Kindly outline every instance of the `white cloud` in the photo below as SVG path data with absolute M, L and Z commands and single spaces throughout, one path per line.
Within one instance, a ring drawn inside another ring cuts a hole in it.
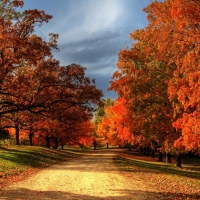
M 85 14 L 84 24 L 87 24 L 86 28 L 91 32 L 89 33 L 95 32 L 98 30 L 103 30 L 108 28 L 113 27 L 122 12 L 122 7 L 120 2 L 119 4 L 119 1 L 108 0 L 110 1 L 90 1 L 89 5 L 86 6 L 87 11 L 85 12 L 86 16 Z
M 109 0 L 105 1 L 99 0 L 88 0 L 84 1 L 78 1 L 78 3 L 69 5 L 70 7 L 66 13 L 62 12 L 63 13 L 62 20 L 58 22 L 59 28 L 59 32 L 62 32 L 62 35 L 60 35 L 60 40 L 66 39 L 67 37 L 68 41 L 75 39 L 73 40 L 79 40 L 84 38 L 93 33 L 105 30 L 109 28 L 116 27 L 116 24 L 118 19 L 122 13 L 123 10 L 120 2 L 122 2 L 123 1 L 113 0 Z

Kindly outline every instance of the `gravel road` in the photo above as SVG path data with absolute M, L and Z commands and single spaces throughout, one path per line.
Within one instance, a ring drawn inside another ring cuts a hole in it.
M 112 150 L 98 150 L 67 162 L 52 166 L 48 168 L 44 169 L 20 182 L 16 183 L 5 188 L 1 192 L 0 199 L 19 200 L 52 200 L 56 199 L 69 200 L 67 199 L 76 200 L 127 200 L 160 199 L 158 194 L 152 188 L 150 189 L 147 184 L 138 180 L 134 180 L 133 178 L 129 178 L 127 172 L 121 172 L 114 162 L 116 152 Z

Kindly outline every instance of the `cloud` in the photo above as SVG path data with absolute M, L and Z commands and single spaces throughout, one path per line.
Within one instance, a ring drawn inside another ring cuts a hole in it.
M 110 86 L 110 81 L 111 77 L 110 74 L 106 73 L 108 74 L 103 74 L 103 75 L 99 73 L 95 74 L 93 74 L 88 77 L 93 78 L 96 80 L 96 85 L 98 89 L 102 89 L 103 90 L 104 98 L 110 97 L 110 98 L 114 99 L 118 96 L 117 95 L 114 91 L 108 91 L 108 89 Z
M 83 39 L 76 40 L 65 43 L 59 43 L 60 52 L 57 53 L 56 56 L 61 62 L 62 65 L 67 65 L 72 63 L 76 63 L 81 65 L 87 68 L 86 75 L 92 78 L 96 78 L 97 87 L 102 89 L 104 94 L 105 98 L 109 96 L 109 97 L 113 99 L 117 96 L 115 92 L 107 90 L 110 85 L 109 82 L 111 79 L 113 72 L 117 70 L 116 65 L 117 60 L 119 51 L 121 48 L 125 48 L 125 42 L 123 38 L 124 30 L 120 29 L 109 29 L 102 32 L 97 32 L 89 35 Z M 128 42 L 128 37 L 126 38 Z
M 102 62 L 104 63 L 104 60 L 109 60 L 114 56 L 116 57 L 119 51 L 120 46 L 121 42 L 120 41 L 120 37 L 121 35 L 119 30 L 107 30 L 107 31 L 95 33 L 84 39 L 62 44 L 59 45 L 60 50 L 61 51 L 56 54 L 62 62 L 63 64 L 70 63 L 74 63 L 74 62 L 79 64 L 84 65 L 92 64 Z
M 104 1 L 100 0 L 75 0 L 77 1 L 71 0 L 60 0 L 55 5 L 55 2 L 51 0 L 47 10 L 50 15 L 51 13 L 54 17 L 50 22 L 51 26 L 45 27 L 48 32 L 60 33 L 60 39 L 62 40 L 67 38 L 73 40 L 77 39 L 81 39 L 87 35 L 110 28 L 114 27 L 123 12 L 123 2 L 119 0 L 108 0 Z
M 143 28 L 147 25 L 146 14 L 142 12 L 142 8 L 146 7 L 152 0 L 73 0 L 61 0 L 57 1 L 53 0 L 44 1 L 38 0 L 25 0 L 26 9 L 31 9 L 36 8 L 41 10 L 45 10 L 46 13 L 53 15 L 53 19 L 49 23 L 44 25 L 40 29 L 36 29 L 36 33 L 45 38 L 51 32 L 59 34 L 58 45 L 60 52 L 53 52 L 55 58 L 59 60 L 62 65 L 68 65 L 72 63 L 77 63 L 87 68 L 86 74 L 90 77 L 96 79 L 98 87 L 104 91 L 105 96 L 113 96 L 117 95 L 113 92 L 107 92 L 107 88 L 109 87 L 109 82 L 114 71 L 117 70 L 116 64 L 118 57 L 119 49 L 125 49 L 127 45 L 130 47 L 133 42 L 129 38 L 129 33 L 133 32 L 137 29 Z

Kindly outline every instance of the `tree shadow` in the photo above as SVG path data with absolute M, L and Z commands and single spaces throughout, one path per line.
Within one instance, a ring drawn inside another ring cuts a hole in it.
M 97 172 L 99 173 L 103 171 L 103 173 L 110 173 L 117 172 L 120 170 L 114 165 L 113 164 L 113 154 L 102 154 L 104 155 L 97 154 L 92 155 L 89 155 L 81 156 L 81 160 L 78 158 L 74 159 L 67 163 L 59 163 L 59 165 L 50 166 L 52 167 L 45 170 L 51 169 L 50 170 L 53 168 L 53 169 L 62 170 L 66 170 L 70 171 L 70 170 L 74 171 L 85 172 Z
M 144 169 L 148 169 L 155 172 L 160 173 L 158 172 L 162 173 L 163 172 L 167 174 L 176 175 L 182 176 L 195 179 L 200 179 L 200 172 L 198 171 L 190 171 L 182 169 L 177 168 L 172 165 L 168 164 L 168 165 L 164 163 L 159 163 L 159 164 L 155 162 L 155 163 L 150 162 L 146 161 L 132 159 L 126 158 L 119 156 L 118 155 L 115 159 L 115 164 L 124 163 L 124 165 L 131 166 L 136 166 Z
M 164 199 L 162 200 L 179 199 L 184 200 L 188 199 L 199 200 L 200 196 L 199 194 L 191 194 L 169 193 L 161 192 L 159 193 L 146 191 L 136 190 L 114 190 L 110 189 L 109 194 L 104 191 L 101 192 L 94 195 L 93 193 L 89 194 L 85 194 L 77 193 L 70 192 L 56 191 L 46 191 L 40 190 L 42 191 L 31 190 L 24 188 L 18 188 L 20 189 L 10 190 L 6 190 L 0 191 L 0 199 L 5 200 L 30 200 L 34 199 L 41 200 L 54 200 L 58 199 L 63 200 L 69 200 L 67 199 L 74 200 L 135 200 L 133 199 L 140 200 L 159 200 Z
M 181 155 L 182 168 L 189 169 L 189 170 L 198 171 L 200 172 L 200 156 L 191 154 Z M 162 162 L 158 161 L 158 152 L 155 152 L 155 157 L 153 158 L 149 155 L 142 153 L 138 151 L 134 151 L 122 150 L 121 153 L 129 155 L 135 158 L 136 159 L 141 159 L 141 160 L 153 162 L 157 163 L 159 162 L 160 166 Z M 168 166 L 176 164 L 175 155 L 171 155 L 171 162 L 173 163 L 168 163 Z M 163 156 L 163 160 L 165 160 L 165 156 Z M 166 164 L 164 161 L 163 164 L 164 165 L 166 166 Z
M 78 157 L 71 154 L 63 153 L 59 151 L 51 151 L 48 149 L 46 149 L 42 152 L 44 153 L 30 151 L 32 152 L 16 149 L 9 149 L 1 147 L 0 149 L 4 150 L 5 152 L 5 154 L 0 154 L 0 158 L 4 160 L 5 160 L 19 164 L 26 166 L 37 167 L 43 166 L 43 163 L 50 164 L 55 161 L 56 162 L 60 162 L 65 161 L 71 158 L 75 158 Z

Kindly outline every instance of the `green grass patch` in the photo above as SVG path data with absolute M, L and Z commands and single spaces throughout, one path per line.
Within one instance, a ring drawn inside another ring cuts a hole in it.
M 183 176 L 185 177 L 192 178 L 200 180 L 200 171 L 198 167 L 191 167 L 192 164 L 185 164 L 184 163 L 183 168 L 178 168 L 173 164 L 169 164 L 162 162 L 148 161 L 137 159 L 134 158 L 134 156 L 127 158 L 123 157 L 123 155 L 119 155 L 116 159 L 117 162 L 121 164 L 122 167 L 127 170 L 127 169 L 130 170 L 130 166 L 136 166 L 138 167 L 160 172 L 171 175 Z
M 77 157 L 74 152 L 70 151 L 61 150 L 49 149 L 41 147 L 19 146 L 11 146 L 13 147 L 3 148 L 5 147 L 0 147 L 0 181 L 5 178 L 9 176 L 13 176 L 21 173 L 31 168 L 39 168 L 46 167 L 53 164 L 67 160 L 74 157 Z
M 114 160 L 115 164 L 119 167 L 119 169 L 123 176 L 129 177 L 131 181 L 132 180 L 137 180 L 148 184 L 148 187 L 151 188 L 161 194 L 162 194 L 163 198 L 161 199 L 200 199 L 200 172 L 197 164 L 196 159 L 188 163 L 186 158 L 183 168 L 178 168 L 173 164 L 167 164 L 163 162 L 158 162 L 152 159 L 150 161 L 149 157 L 142 155 L 136 154 L 134 159 L 134 152 L 133 152 L 127 156 L 128 153 L 124 152 L 118 155 Z M 189 170 L 185 167 L 190 166 L 192 165 L 196 166 L 191 168 L 193 170 Z

